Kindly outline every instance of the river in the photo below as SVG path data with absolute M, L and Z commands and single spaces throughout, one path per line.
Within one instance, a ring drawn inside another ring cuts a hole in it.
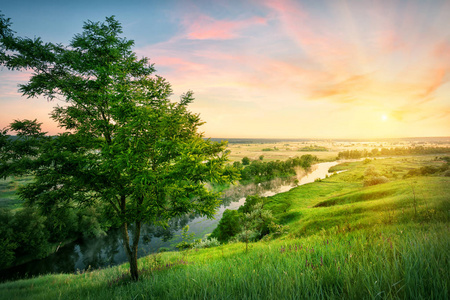
M 286 180 L 276 179 L 269 182 L 232 187 L 224 192 L 222 196 L 223 203 L 219 208 L 214 219 L 209 219 L 192 215 L 173 220 L 168 228 L 164 229 L 151 226 L 143 226 L 139 245 L 138 256 L 141 257 L 158 251 L 162 246 L 171 250 L 175 249 L 175 245 L 181 241 L 181 230 L 185 225 L 189 225 L 190 231 L 195 233 L 197 238 L 201 238 L 214 230 L 226 209 L 236 209 L 245 203 L 245 196 L 258 194 L 266 197 L 287 191 L 296 186 L 312 182 L 318 178 L 325 178 L 328 173 L 328 169 L 341 162 L 325 162 L 313 165 L 307 174 L 301 168 L 297 172 L 297 177 Z M 119 230 L 110 230 L 106 236 L 97 238 L 81 239 L 59 248 L 57 252 L 43 259 L 32 261 L 24 264 L 0 271 L 0 281 L 28 278 L 42 274 L 57 273 L 72 273 L 81 272 L 87 269 L 96 269 L 109 267 L 127 262 L 127 258 L 124 251 Z

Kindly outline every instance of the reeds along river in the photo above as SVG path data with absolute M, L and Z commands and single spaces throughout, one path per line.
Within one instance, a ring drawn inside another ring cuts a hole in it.
M 172 220 L 169 227 L 165 229 L 147 225 L 143 226 L 140 240 L 138 253 L 139 257 L 157 252 L 159 248 L 165 247 L 175 250 L 174 246 L 181 241 L 181 229 L 188 224 L 191 232 L 196 232 L 196 238 L 200 238 L 214 230 L 226 209 L 235 209 L 244 204 L 246 196 L 258 194 L 264 196 L 270 196 L 287 191 L 295 186 L 312 182 L 318 178 L 325 178 L 329 168 L 339 163 L 337 162 L 326 162 L 313 165 L 308 173 L 299 168 L 296 177 L 285 180 L 277 179 L 264 183 L 241 186 L 235 186 L 225 191 L 222 196 L 223 202 L 213 220 L 192 215 Z M 1 271 L 0 279 L 1 281 L 32 277 L 42 274 L 55 273 L 72 273 L 89 269 L 96 269 L 121 264 L 127 261 L 121 240 L 120 230 L 110 230 L 106 236 L 96 238 L 82 239 L 62 247 L 55 253 L 43 259 L 33 261 Z

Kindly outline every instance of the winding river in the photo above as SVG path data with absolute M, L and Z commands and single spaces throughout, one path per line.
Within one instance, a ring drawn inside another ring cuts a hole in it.
M 257 194 L 264 196 L 270 196 L 287 191 L 296 186 L 312 182 L 318 178 L 324 178 L 328 173 L 328 169 L 340 162 L 326 162 L 313 165 L 310 172 L 306 173 L 302 170 L 298 170 L 297 177 L 287 180 L 276 179 L 262 184 L 252 184 L 244 186 L 235 186 L 224 192 L 222 196 L 223 202 L 213 220 L 193 215 L 183 217 L 172 221 L 169 228 L 163 229 L 150 226 L 142 226 L 138 255 L 140 257 L 156 252 L 162 247 L 175 250 L 175 245 L 181 241 L 181 230 L 185 225 L 189 225 L 190 231 L 195 233 L 197 238 L 201 238 L 214 230 L 226 209 L 236 209 L 245 203 L 245 196 Z M 50 273 L 72 273 L 81 272 L 88 269 L 98 269 L 125 263 L 127 259 L 122 245 L 120 231 L 111 229 L 105 237 L 78 240 L 58 249 L 57 252 L 41 260 L 36 260 L 4 270 L 0 270 L 0 281 L 20 279 Z

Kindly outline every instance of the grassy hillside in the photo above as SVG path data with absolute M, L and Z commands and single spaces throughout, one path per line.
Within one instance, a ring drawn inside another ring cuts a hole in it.
M 144 299 L 148 298 L 179 299 L 302 299 L 306 298 L 351 299 L 401 298 L 406 299 L 448 299 L 450 239 L 449 221 L 450 215 L 450 177 L 445 177 L 443 170 L 428 176 L 403 177 L 411 170 L 426 166 L 440 167 L 444 164 L 431 157 L 420 157 L 398 158 L 349 163 L 335 169 L 347 171 L 270 198 L 266 207 L 271 208 L 280 222 L 289 226 L 289 233 L 278 238 L 268 237 L 252 245 L 247 253 L 242 243 L 223 245 L 216 248 L 157 254 L 148 256 L 139 260 L 139 266 L 142 270 L 140 282 L 129 281 L 127 264 L 102 270 L 89 271 L 79 275 L 52 275 L 0 284 L 0 299 Z M 383 183 L 367 186 L 368 178 L 384 176 Z

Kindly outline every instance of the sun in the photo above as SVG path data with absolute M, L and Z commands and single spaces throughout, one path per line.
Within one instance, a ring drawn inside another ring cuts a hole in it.
M 386 114 L 382 114 L 381 119 L 383 122 L 387 121 L 388 120 L 388 116 Z

